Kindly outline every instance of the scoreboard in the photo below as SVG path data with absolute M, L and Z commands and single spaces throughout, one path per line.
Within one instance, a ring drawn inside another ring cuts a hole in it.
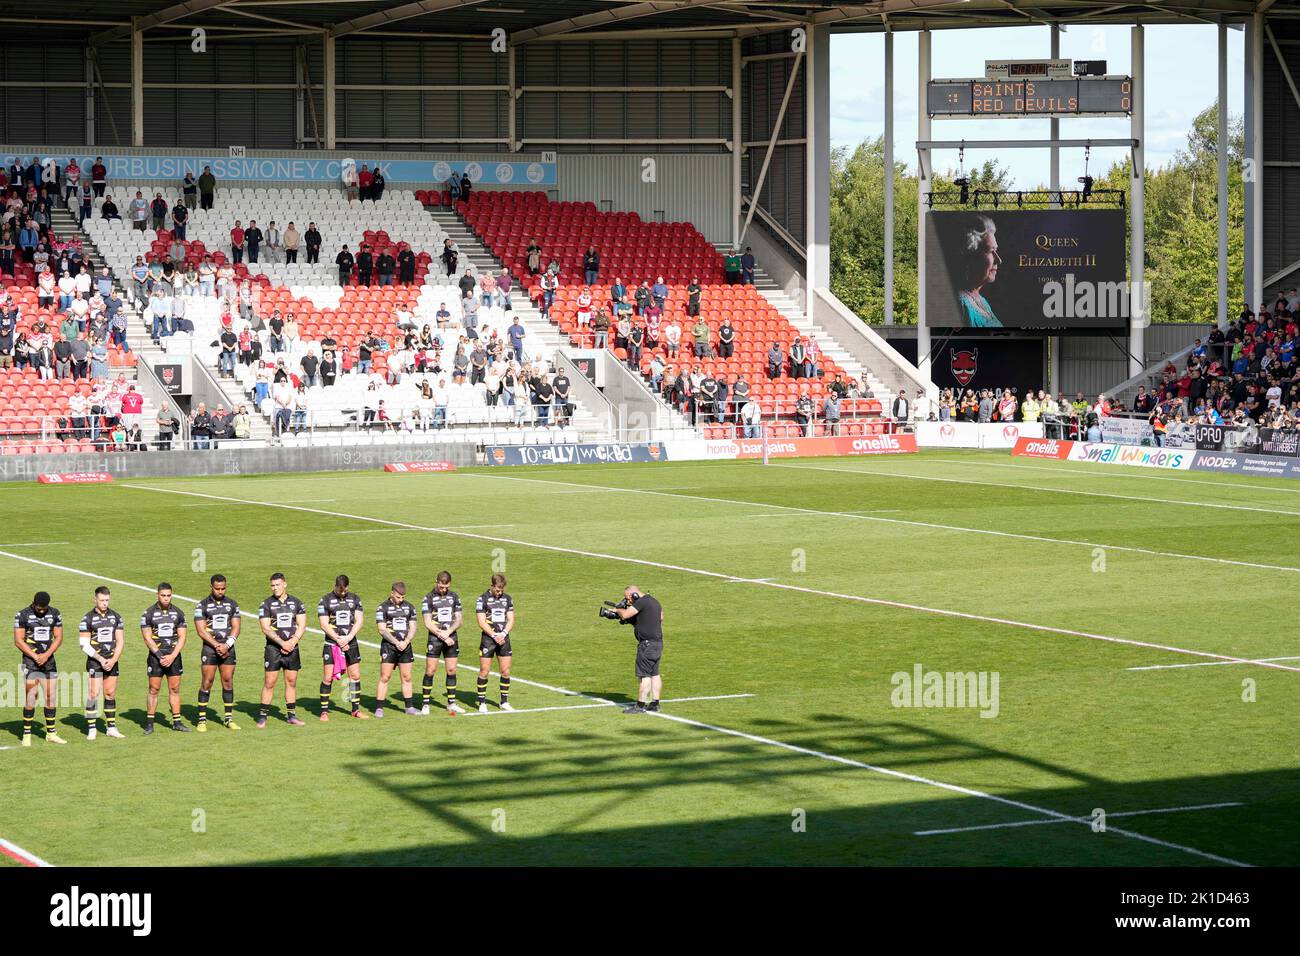
M 1127 76 L 1082 76 L 1067 78 L 1045 78 L 1031 79 L 1013 78 L 947 79 L 930 81 L 927 91 L 927 111 L 932 118 L 998 117 L 1007 118 L 1078 116 L 1130 116 L 1132 111 L 1132 79 Z

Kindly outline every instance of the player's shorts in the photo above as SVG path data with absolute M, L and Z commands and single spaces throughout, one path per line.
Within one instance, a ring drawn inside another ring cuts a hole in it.
M 635 665 L 635 673 L 638 678 L 643 678 L 659 676 L 659 667 L 663 649 L 663 641 L 638 641 Z
M 29 657 L 23 654 L 21 662 L 23 677 L 33 679 L 47 679 L 57 676 L 57 669 L 55 657 L 51 656 L 43 665 L 38 665 Z
M 446 644 L 439 638 L 433 635 L 429 635 L 426 656 L 430 658 L 435 658 L 439 657 L 455 659 L 459 657 L 459 642 L 457 637 L 453 637 L 452 644 Z
M 354 638 L 343 651 L 344 659 L 347 667 L 361 662 L 361 656 L 358 641 Z M 322 647 L 322 665 L 332 665 L 333 661 L 332 647 L 338 646 L 334 641 L 326 640 Z
M 201 657 L 201 665 L 206 666 L 232 666 L 236 664 L 236 645 L 229 645 L 229 653 L 224 658 L 219 656 L 213 647 L 204 642 L 202 646 Z
M 86 669 L 89 677 L 94 678 L 106 677 L 109 678 L 115 678 L 119 676 L 120 668 L 120 661 L 114 665 L 111 670 L 105 670 L 98 660 L 91 658 L 87 658 L 87 665 Z
M 147 675 L 152 678 L 165 676 L 169 677 L 174 676 L 183 676 L 182 656 L 178 655 L 173 659 L 171 665 L 166 667 L 162 665 L 161 660 L 157 655 L 150 653 L 147 659 Z
M 480 652 L 480 656 L 490 658 L 494 656 L 499 657 L 512 657 L 512 652 L 511 644 L 509 636 L 505 639 L 504 643 L 498 646 L 492 638 L 485 634 L 481 636 Z
M 399 651 L 393 644 L 387 641 L 383 641 L 380 646 L 380 655 L 381 663 L 391 665 L 412 663 L 414 659 L 414 653 L 413 646 L 409 645 L 403 650 Z
M 265 650 L 264 659 L 264 671 L 276 671 L 280 670 L 297 671 L 301 670 L 301 663 L 300 648 L 296 646 L 293 651 L 285 655 L 278 646 L 268 644 Z

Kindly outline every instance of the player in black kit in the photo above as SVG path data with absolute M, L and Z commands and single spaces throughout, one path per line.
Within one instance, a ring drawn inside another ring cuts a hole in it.
M 149 652 L 147 663 L 148 689 L 145 734 L 153 734 L 157 704 L 163 676 L 167 678 L 171 726 L 174 731 L 190 732 L 190 728 L 181 722 L 180 686 L 183 669 L 181 656 L 187 633 L 184 612 L 172 603 L 172 587 L 168 582 L 158 584 L 156 602 L 143 612 L 140 622 L 141 632 Z
M 288 593 L 285 576 L 277 571 L 270 578 L 272 594 L 262 602 L 259 611 L 259 623 L 267 641 L 264 656 L 265 674 L 256 726 L 260 729 L 266 726 L 268 712 L 281 669 L 285 671 L 285 703 L 288 723 L 292 726 L 303 726 L 304 722 L 296 716 L 296 683 L 301 664 L 299 644 L 306 630 L 306 614 L 304 605 L 297 597 Z
M 465 712 L 456 699 L 458 651 L 458 629 L 463 620 L 463 608 L 458 594 L 450 589 L 451 573 L 443 569 L 437 576 L 435 587 L 422 600 L 422 618 L 428 634 L 425 674 L 422 683 L 422 714 L 429 714 L 434 680 L 440 655 L 445 661 L 445 688 L 448 713 L 454 716 Z
M 213 683 L 219 670 L 222 690 L 223 724 L 228 730 L 237 731 L 241 729 L 233 720 L 234 695 L 233 679 L 236 663 L 236 642 L 241 630 L 240 606 L 227 594 L 227 580 L 222 574 L 215 574 L 210 577 L 210 594 L 197 604 L 194 613 L 194 627 L 202 642 L 201 685 L 198 695 L 198 732 L 206 732 L 208 704 Z
M 504 574 L 494 573 L 491 579 L 491 587 L 476 599 L 476 620 L 481 631 L 480 666 L 477 681 L 477 700 L 479 713 L 487 713 L 486 693 L 492 657 L 497 657 L 501 709 L 508 712 L 514 709 L 508 701 L 512 652 L 510 637 L 515 621 L 515 613 L 512 598 L 505 590 L 507 581 Z
M 57 681 L 57 668 L 54 655 L 63 641 L 63 623 L 59 610 L 50 606 L 50 594 L 41 590 L 35 594 L 31 604 L 17 613 L 14 620 L 14 643 L 22 654 L 22 670 L 24 681 L 23 733 L 20 745 L 30 748 L 38 687 L 44 691 L 44 716 L 47 742 L 60 744 L 67 743 L 56 732 L 55 686 Z
M 412 666 L 414 655 L 412 644 L 416 636 L 418 616 L 416 609 L 405 599 L 406 587 L 404 582 L 399 581 L 392 584 L 389 598 L 378 606 L 376 613 L 376 626 L 382 641 L 380 649 L 381 662 L 376 697 L 375 717 L 382 717 L 388 693 L 388 685 L 395 665 L 399 670 L 405 711 L 406 715 L 419 715 L 420 711 L 413 706 Z
M 95 607 L 84 615 L 80 622 L 79 631 L 80 645 L 87 657 L 87 671 L 89 682 L 85 711 L 88 741 L 96 739 L 97 733 L 96 710 L 101 689 L 104 695 L 104 715 L 107 737 L 118 738 L 124 737 L 116 725 L 116 690 L 119 674 L 119 660 L 124 648 L 124 623 L 122 617 L 110 607 L 110 589 L 104 585 L 95 589 Z
M 317 611 L 319 622 L 325 634 L 323 649 L 323 674 L 320 686 L 320 721 L 327 721 L 335 673 L 333 648 L 337 647 L 342 653 L 349 681 L 348 696 L 352 717 L 366 720 L 369 716 L 361 710 L 360 699 L 361 678 L 359 642 L 357 636 L 363 624 L 363 607 L 361 599 L 349 590 L 350 581 L 346 573 L 336 576 L 334 589 L 319 600 Z

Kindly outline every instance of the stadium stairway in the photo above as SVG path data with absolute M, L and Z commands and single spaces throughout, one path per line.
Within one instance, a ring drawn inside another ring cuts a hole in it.
M 446 207 L 432 207 L 430 214 L 456 243 L 462 256 L 467 257 L 479 274 L 489 271 L 498 276 L 503 270 L 502 263 L 487 250 L 480 238 L 454 209 Z M 550 351 L 570 352 L 569 343 L 559 328 L 543 317 L 528 297 L 527 289 L 515 275 L 515 283 L 511 296 L 512 309 L 520 318 L 525 328 L 536 335 Z M 663 426 L 673 431 L 698 432 L 677 409 L 671 408 L 658 396 L 653 394 L 639 375 L 633 377 L 641 388 L 662 406 L 667 416 Z M 595 433 L 598 427 L 594 417 L 580 403 L 575 410 L 574 425 L 582 432 Z M 583 440 L 598 440 L 593 437 Z
M 890 389 L 879 379 L 863 366 L 828 333 L 815 324 L 808 316 L 798 301 L 787 294 L 760 266 L 755 269 L 754 285 L 761 295 L 779 311 L 802 336 L 814 338 L 823 352 L 843 368 L 847 377 L 856 378 L 865 383 L 875 398 L 881 401 L 883 408 L 889 408 L 894 396 Z M 730 244 L 715 244 L 720 253 L 726 255 L 730 250 Z M 783 347 L 788 347 L 788 343 L 782 343 Z
M 113 366 L 110 370 L 113 378 L 121 371 L 129 381 L 139 380 L 139 363 L 148 362 L 151 368 L 164 355 L 152 345 L 139 312 L 127 291 L 123 278 L 110 268 L 116 293 L 122 301 L 128 316 L 127 341 L 136 358 L 137 365 L 130 367 Z M 82 244 L 83 258 L 89 257 L 95 264 L 96 273 L 104 266 L 105 259 L 91 237 L 80 227 L 77 216 L 67 208 L 55 205 L 51 214 L 51 226 L 56 235 L 76 237 Z M 141 419 L 141 431 L 146 440 L 151 442 L 156 441 L 158 408 L 145 391 L 146 397 Z

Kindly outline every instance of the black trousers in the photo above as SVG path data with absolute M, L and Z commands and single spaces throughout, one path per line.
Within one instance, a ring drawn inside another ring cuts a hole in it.
M 306 254 L 306 263 L 319 263 L 319 247 L 308 246 Z

